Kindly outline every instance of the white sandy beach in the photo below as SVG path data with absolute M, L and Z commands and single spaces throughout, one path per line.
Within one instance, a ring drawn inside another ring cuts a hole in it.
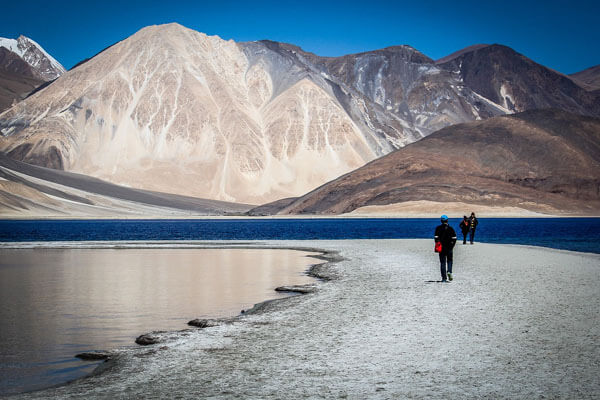
M 230 324 L 166 335 L 164 343 L 120 351 L 117 358 L 104 372 L 61 387 L 19 396 L 26 398 L 232 398 L 255 399 L 344 398 L 360 399 L 437 398 L 598 398 L 600 393 L 600 288 L 598 281 L 600 255 L 588 254 L 531 247 L 492 244 L 458 245 L 455 251 L 454 282 L 447 284 L 427 282 L 440 279 L 438 262 L 431 240 L 347 240 L 343 241 L 300 241 L 252 242 L 255 247 L 309 247 L 338 252 L 345 260 L 326 266 L 326 271 L 337 279 L 318 282 L 318 292 L 266 304 L 266 312 L 243 315 Z

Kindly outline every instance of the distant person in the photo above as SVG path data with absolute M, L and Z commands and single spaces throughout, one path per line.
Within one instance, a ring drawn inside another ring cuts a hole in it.
M 476 217 L 474 212 L 472 212 L 469 219 L 469 234 L 470 244 L 473 244 L 475 233 L 478 223 L 478 221 Z
M 457 240 L 456 234 L 453 228 L 448 223 L 448 217 L 445 215 L 441 215 L 441 224 L 436 228 L 434 236 L 435 243 L 441 243 L 441 250 L 439 253 L 440 266 L 441 272 L 442 282 L 452 281 L 453 279 L 452 273 L 453 257 L 453 249 Z
M 463 235 L 463 245 L 466 244 L 467 238 L 467 236 L 470 230 L 469 219 L 465 214 L 463 217 L 463 219 L 459 225 Z

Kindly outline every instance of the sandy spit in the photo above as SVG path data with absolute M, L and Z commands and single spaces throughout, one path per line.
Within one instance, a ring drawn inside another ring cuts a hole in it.
M 233 323 L 205 329 L 180 332 L 163 344 L 123 351 L 112 365 L 101 373 L 65 386 L 19 396 L 23 398 L 203 398 L 286 399 L 315 398 L 387 399 L 408 398 L 438 399 L 459 398 L 598 398 L 600 394 L 600 289 L 597 278 L 600 271 L 600 255 L 522 246 L 490 244 L 458 245 L 455 252 L 454 281 L 448 284 L 432 282 L 440 279 L 437 259 L 431 240 L 346 240 L 342 241 L 288 241 L 252 242 L 255 247 L 310 247 L 336 252 L 344 259 L 324 267 L 336 279 L 318 282 L 316 293 L 292 297 L 266 304 L 262 312 L 240 316 Z
M 587 213 L 559 210 L 550 208 L 540 209 L 541 205 L 531 204 L 523 205 L 523 207 L 497 206 L 465 203 L 463 202 L 439 202 L 424 200 L 410 201 L 379 206 L 367 206 L 358 208 L 344 215 L 349 217 L 376 218 L 438 218 L 441 214 L 446 214 L 451 218 L 462 218 L 463 215 L 469 216 L 472 211 L 479 217 L 492 218 L 544 218 L 567 217 L 593 217 L 598 216 L 597 212 L 587 212 Z M 538 211 L 531 211 L 534 209 L 538 209 Z

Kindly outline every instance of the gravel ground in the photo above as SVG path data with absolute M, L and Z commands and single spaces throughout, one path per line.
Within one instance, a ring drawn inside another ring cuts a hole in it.
M 454 281 L 447 284 L 428 282 L 440 279 L 438 262 L 431 240 L 349 240 L 345 241 L 257 242 L 256 246 L 309 247 L 338 252 L 345 259 L 325 266 L 322 270 L 336 279 L 317 283 L 317 292 L 264 304 L 254 313 L 248 313 L 215 327 L 172 333 L 163 337 L 164 343 L 120 352 L 114 361 L 107 363 L 103 372 L 61 387 L 19 396 L 26 398 L 229 398 L 256 399 L 343 398 L 359 399 L 436 398 L 600 398 L 600 288 L 597 277 L 600 272 L 600 255 L 595 255 L 530 247 L 492 244 L 458 245 L 455 251 Z

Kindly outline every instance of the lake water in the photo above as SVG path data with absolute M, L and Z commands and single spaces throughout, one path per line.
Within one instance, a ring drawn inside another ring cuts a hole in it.
M 278 296 L 272 290 L 279 285 L 305 283 L 309 278 L 303 274 L 310 262 L 301 252 L 278 250 L 242 250 L 164 249 L 0 249 L 0 394 L 35 389 L 67 381 L 90 372 L 98 363 L 83 362 L 73 358 L 76 353 L 131 345 L 137 335 L 154 330 L 179 330 L 191 319 L 201 317 L 232 316 L 255 303 Z M 0 242 L 48 241 L 277 240 L 431 238 L 439 219 L 358 219 L 319 218 L 315 219 L 218 219 L 194 220 L 0 220 Z M 476 242 L 523 244 L 586 252 L 600 253 L 600 218 L 483 218 L 477 230 Z M 459 234 L 459 219 L 451 219 L 450 223 Z
M 305 272 L 318 259 L 307 257 L 308 253 L 290 250 L 244 249 L 163 249 L 0 249 L 0 395 L 38 389 L 71 380 L 91 372 L 99 363 L 80 361 L 73 356 L 83 351 L 105 350 L 134 345 L 134 340 L 138 335 L 155 330 L 178 330 L 186 328 L 187 321 L 196 318 L 225 317 L 233 316 L 261 301 L 284 296 L 274 291 L 275 287 L 291 284 L 304 284 L 313 281 Z
M 316 219 L 218 219 L 196 220 L 57 220 L 35 221 L 0 221 L 0 241 L 49 241 L 124 240 L 281 240 L 392 238 L 431 238 L 435 228 L 439 223 L 439 219 L 351 219 L 320 218 Z M 475 241 L 532 245 L 578 251 L 600 253 L 600 218 L 481 218 Z M 451 219 L 450 224 L 458 231 L 459 219 Z

